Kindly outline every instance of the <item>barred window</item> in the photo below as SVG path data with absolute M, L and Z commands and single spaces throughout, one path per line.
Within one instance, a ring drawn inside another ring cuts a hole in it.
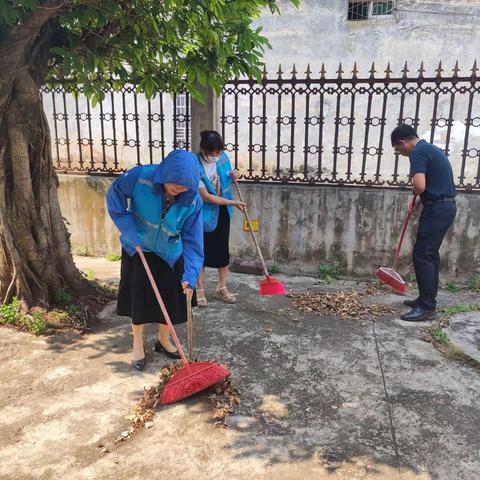
M 185 148 L 187 140 L 187 135 L 185 117 L 187 113 L 187 96 L 184 94 L 178 94 L 176 97 L 176 136 L 175 140 L 180 148 Z
M 348 9 L 348 20 L 355 20 L 353 21 L 373 19 L 380 16 L 392 15 L 394 7 L 394 0 L 381 1 L 377 0 L 349 0 Z

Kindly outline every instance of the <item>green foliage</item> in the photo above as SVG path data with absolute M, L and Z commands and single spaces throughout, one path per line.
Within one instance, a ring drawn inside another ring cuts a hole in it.
M 90 256 L 90 253 L 87 246 L 83 245 L 76 247 L 73 249 L 73 253 L 76 255 L 81 256 Z
M 433 339 L 440 343 L 444 344 L 448 344 L 449 342 L 448 335 L 440 328 L 433 328 L 431 331 L 431 335 Z
M 0 324 L 15 325 L 23 328 L 36 335 L 39 335 L 43 333 L 47 330 L 48 326 L 47 322 L 40 312 L 34 312 L 30 315 L 22 313 L 20 301 L 14 296 L 10 304 L 4 304 L 0 306 Z
M 466 354 L 462 349 L 450 341 L 447 334 L 439 327 L 429 329 L 431 337 L 436 343 L 440 345 L 440 348 L 436 345 L 438 349 L 450 359 L 456 361 L 460 362 L 464 365 L 470 366 L 476 369 L 476 370 L 480 370 L 480 362 Z
M 343 273 L 343 269 L 340 264 L 336 263 L 323 263 L 319 265 L 318 272 L 318 278 L 324 282 L 329 283 L 335 280 L 340 278 Z
M 44 44 L 51 44 L 47 68 L 50 79 L 63 78 L 74 80 L 73 89 L 80 84 L 94 105 L 104 98 L 106 88 L 112 86 L 116 89 L 127 83 L 138 85 L 138 91 L 152 97 L 154 93 L 167 87 L 173 92 L 188 90 L 195 99 L 203 99 L 196 83 L 210 87 L 218 94 L 226 81 L 242 75 L 260 78 L 264 51 L 270 47 L 268 40 L 261 34 L 262 28 L 253 26 L 254 21 L 269 8 L 272 13 L 279 13 L 278 0 L 162 0 L 138 0 L 134 2 L 123 0 L 84 0 L 66 2 L 56 10 L 56 17 L 50 23 L 49 39 L 42 39 Z M 38 0 L 10 0 L 0 2 L 0 38 L 8 34 L 13 27 L 24 24 L 37 14 Z M 296 7 L 300 0 L 289 0 Z
M 0 306 L 0 323 L 14 325 L 18 323 L 21 317 L 21 306 L 20 302 L 17 297 L 13 297 L 11 304 L 4 304 Z
M 40 312 L 35 312 L 30 316 L 25 315 L 22 320 L 22 324 L 27 330 L 36 335 L 40 335 L 46 332 L 48 328 L 47 322 L 43 316 Z
M 108 284 L 94 280 L 93 282 L 96 289 L 106 296 L 111 298 L 115 298 L 117 293 L 117 289 L 115 286 L 115 288 Z
M 110 254 L 106 255 L 106 260 L 113 262 L 120 261 L 121 259 L 121 255 L 115 254 Z
M 445 308 L 442 310 L 442 314 L 447 317 L 460 313 L 465 313 L 473 311 L 480 310 L 480 305 L 475 305 L 459 304 L 454 306 Z
M 54 297 L 55 301 L 60 304 L 64 305 L 68 305 L 72 303 L 74 298 L 72 293 L 66 289 L 62 289 L 57 292 L 55 292 Z
M 49 311 L 52 318 L 60 323 L 68 323 L 69 321 L 69 315 L 67 311 L 54 309 L 56 310 Z M 71 307 L 69 306 L 68 305 L 67 310 Z
M 470 290 L 474 292 L 480 292 L 480 274 L 474 273 L 472 273 L 468 278 L 466 283 L 466 287 Z
M 278 274 L 280 271 L 278 265 L 274 264 L 268 268 L 269 273 L 272 275 Z
M 415 283 L 416 281 L 416 277 L 414 273 L 409 273 L 404 276 L 405 280 L 409 283 Z
M 93 281 L 95 279 L 94 272 L 91 270 L 87 270 L 84 272 L 82 272 L 85 277 L 88 281 Z
M 73 304 L 67 306 L 67 311 L 68 315 L 73 316 L 79 314 L 80 310 L 79 306 L 75 304 Z
M 24 22 L 28 17 L 38 6 L 38 0 L 9 0 L 0 2 L 0 26 L 5 28 L 5 26 L 12 27 L 20 22 Z
M 452 282 L 447 282 L 446 286 L 445 287 L 446 290 L 453 293 L 458 293 L 461 289 L 459 286 Z

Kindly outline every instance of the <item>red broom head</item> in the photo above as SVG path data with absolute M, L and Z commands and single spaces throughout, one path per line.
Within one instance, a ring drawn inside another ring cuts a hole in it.
M 178 371 L 170 378 L 163 391 L 160 402 L 163 404 L 169 404 L 183 399 L 208 388 L 209 387 L 228 377 L 230 373 L 228 369 L 214 362 L 197 362 L 189 364 Z
M 388 285 L 396 291 L 402 295 L 406 293 L 408 289 L 408 286 L 396 271 L 390 268 L 385 267 L 381 267 L 374 273 L 379 279 L 382 282 Z
M 284 295 L 287 293 L 285 287 L 282 282 L 280 282 L 276 277 L 267 276 L 266 279 L 261 282 L 260 287 L 260 295 L 264 296 L 279 295 Z

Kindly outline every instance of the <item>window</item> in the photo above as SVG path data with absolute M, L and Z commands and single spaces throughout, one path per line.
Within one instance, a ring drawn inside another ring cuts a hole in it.
M 349 0 L 348 9 L 348 20 L 355 20 L 353 21 L 373 19 L 381 16 L 392 15 L 394 6 L 394 1 L 392 0 L 387 1 L 369 0 Z
M 187 111 L 187 96 L 184 94 L 178 94 L 176 97 L 176 116 L 175 120 L 176 124 L 176 136 L 175 141 L 176 145 L 180 148 L 187 148 L 187 123 L 186 124 L 187 118 L 186 119 Z

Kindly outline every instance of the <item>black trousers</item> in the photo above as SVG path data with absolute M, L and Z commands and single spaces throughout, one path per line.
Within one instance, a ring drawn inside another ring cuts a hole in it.
M 438 288 L 440 261 L 439 249 L 448 230 L 455 218 L 456 214 L 456 203 L 442 203 L 438 202 L 430 205 L 424 206 L 420 217 L 415 246 L 413 250 L 413 263 L 419 291 L 418 303 L 423 309 L 434 310 L 436 307 L 436 299 Z

